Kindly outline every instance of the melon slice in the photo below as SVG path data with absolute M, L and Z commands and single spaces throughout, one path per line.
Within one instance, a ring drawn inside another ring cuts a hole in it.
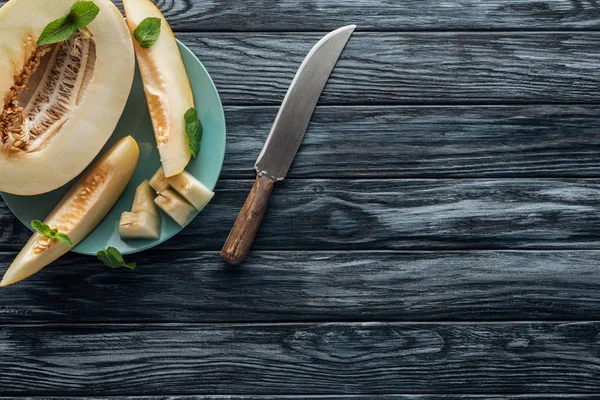
M 183 227 L 189 223 L 197 214 L 197 210 L 174 191 L 169 189 L 159 193 L 155 200 L 155 204 L 181 226 Z
M 190 161 L 191 155 L 185 130 L 184 115 L 189 108 L 194 107 L 194 100 L 188 76 L 172 30 L 159 9 L 149 0 L 123 0 L 127 23 L 132 33 L 143 20 L 149 17 L 161 18 L 161 32 L 159 38 L 150 48 L 144 49 L 134 40 L 135 52 L 140 69 L 149 110 L 165 176 L 170 177 L 181 173 Z
M 36 46 L 36 41 L 47 24 L 68 14 L 74 0 L 11 0 L 0 9 L 0 136 L 0 191 L 21 195 L 33 195 L 48 192 L 66 184 L 84 170 L 99 152 L 113 132 L 125 106 L 132 85 L 135 62 L 132 40 L 121 14 L 110 0 L 93 0 L 100 9 L 98 16 L 82 30 L 78 30 L 69 40 L 53 45 Z
M 119 227 L 120 236 L 123 240 L 136 239 L 160 239 L 160 218 L 157 216 L 144 211 L 140 211 L 138 212 L 123 212 L 121 216 Z
M 185 171 L 180 174 L 168 179 L 170 186 L 179 194 L 199 211 L 201 211 L 210 201 L 213 197 L 214 193 L 191 175 L 191 174 Z
M 147 180 L 145 180 L 137 187 L 132 207 L 132 212 L 122 212 L 119 227 L 120 237 L 125 240 L 130 239 L 158 239 L 160 236 L 160 230 L 161 222 L 157 208 L 154 202 L 154 194 L 152 189 Z
M 141 212 L 146 212 L 152 215 L 158 216 L 159 214 L 155 204 L 153 200 L 155 196 L 152 189 L 147 180 L 145 180 L 137 187 L 131 211 L 134 213 Z
M 170 188 L 170 184 L 169 183 L 165 177 L 164 172 L 162 167 L 160 167 L 150 180 L 149 183 L 152 188 L 158 193 L 159 193 Z
M 50 227 L 68 235 L 74 245 L 80 243 L 102 220 L 108 213 L 122 193 L 131 178 L 139 157 L 139 149 L 135 140 L 131 136 L 122 139 L 96 162 L 82 177 L 54 209 L 44 222 Z M 69 251 L 69 246 L 35 233 L 30 239 L 11 265 L 0 282 L 0 286 L 6 286 L 22 280 L 37 272 Z

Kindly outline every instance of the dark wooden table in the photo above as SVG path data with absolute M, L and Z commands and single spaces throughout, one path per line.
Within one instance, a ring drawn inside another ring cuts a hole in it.
M 228 128 L 227 156 L 214 202 L 180 235 L 156 249 L 134 257 L 140 266 L 135 272 L 109 270 L 90 258 L 70 255 L 24 283 L 0 290 L 0 396 L 30 398 L 60 397 L 188 399 L 205 396 L 212 398 L 368 398 L 382 394 L 401 399 L 502 399 L 599 398 L 600 385 L 600 2 L 593 0 L 315 0 L 214 1 L 160 0 L 159 5 L 182 41 L 198 55 L 212 75 L 225 103 Z M 238 268 L 225 267 L 217 255 L 252 184 L 254 163 L 287 88 L 304 56 L 324 33 L 351 22 L 359 26 L 331 78 L 287 180 L 277 190 L 249 262 Z M 0 262 L 6 267 L 29 234 L 3 204 L 0 208 Z

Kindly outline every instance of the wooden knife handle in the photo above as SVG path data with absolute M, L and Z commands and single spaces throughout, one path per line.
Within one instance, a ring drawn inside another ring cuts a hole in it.
M 244 261 L 255 239 L 267 209 L 275 181 L 265 176 L 259 174 L 256 179 L 243 207 L 240 212 L 221 252 L 221 258 L 226 262 L 233 265 L 237 265 Z

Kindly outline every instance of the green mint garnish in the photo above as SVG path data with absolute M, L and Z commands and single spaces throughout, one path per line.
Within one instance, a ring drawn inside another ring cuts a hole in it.
M 78 29 L 82 29 L 94 20 L 99 13 L 100 9 L 93 1 L 77 1 L 71 8 L 68 16 L 72 21 L 73 25 Z
M 146 49 L 151 47 L 158 39 L 160 35 L 161 29 L 161 18 L 152 17 L 148 17 L 143 20 L 136 28 L 133 33 L 135 39 L 137 40 L 141 47 Z
M 72 242 L 69 237 L 65 234 L 58 231 L 58 229 L 52 229 L 46 224 L 38 220 L 33 220 L 31 223 L 32 228 L 41 235 L 51 239 L 65 244 L 70 247 L 73 246 Z
M 46 26 L 37 41 L 37 46 L 56 43 L 68 40 L 75 31 L 75 26 L 70 22 L 68 17 L 66 16 L 53 21 Z
M 55 20 L 49 23 L 44 29 L 37 41 L 38 46 L 42 45 L 58 43 L 69 39 L 76 29 L 82 29 L 90 23 L 98 14 L 100 9 L 96 4 L 91 1 L 78 1 L 72 6 L 68 15 Z
M 97 258 L 101 261 L 107 266 L 111 268 L 127 268 L 133 270 L 136 268 L 136 263 L 126 263 L 122 255 L 119 250 L 113 247 L 109 247 L 104 249 L 97 252 Z
M 188 138 L 189 148 L 194 158 L 198 155 L 201 145 L 201 141 L 203 133 L 203 127 L 197 115 L 197 111 L 192 107 L 186 111 L 184 116 L 186 132 L 187 138 Z

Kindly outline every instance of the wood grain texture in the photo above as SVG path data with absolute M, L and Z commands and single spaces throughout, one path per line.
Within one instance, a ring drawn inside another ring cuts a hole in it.
M 108 269 L 92 258 L 70 255 L 23 282 L 3 290 L 0 299 L 0 323 L 43 322 L 91 323 L 96 322 L 187 322 L 192 323 L 233 322 L 388 321 L 413 321 L 600 320 L 600 251 L 542 252 L 521 251 L 447 252 L 254 252 L 240 268 L 225 267 L 216 252 L 205 253 L 191 252 L 168 253 L 151 251 L 131 257 L 140 267 L 134 272 Z M 15 254 L 0 253 L 0 265 L 7 266 Z
M 263 0 L 247 1 L 231 0 L 209 1 L 185 0 L 153 0 L 163 12 L 175 31 L 283 31 L 332 30 L 340 26 L 353 23 L 365 30 L 398 30 L 531 29 L 543 30 L 554 29 L 600 29 L 600 10 L 595 0 L 482 0 L 461 0 L 441 2 L 432 0 L 406 0 L 402 1 L 388 0 L 316 0 L 297 2 L 278 0 Z M 122 9 L 121 0 L 115 0 L 116 4 Z M 1 6 L 6 0 L 0 0 Z
M 276 181 L 260 172 L 257 176 L 250 192 L 242 208 L 239 213 L 223 247 L 220 254 L 221 258 L 226 262 L 232 265 L 238 265 L 245 260 L 249 252 L 256 237 L 268 208 L 270 198 Z
M 229 133 L 226 162 L 215 200 L 183 233 L 155 250 L 134 257 L 140 266 L 136 272 L 107 270 L 92 258 L 70 255 L 20 285 L 5 289 L 0 297 L 0 399 L 123 399 L 185 400 L 196 399 L 368 399 L 377 397 L 406 400 L 531 400 L 600 397 L 600 267 L 600 179 L 598 121 L 600 106 L 600 2 L 593 0 L 379 0 L 241 1 L 156 0 L 182 41 L 206 64 L 226 104 Z M 277 189 L 254 251 L 242 268 L 226 267 L 217 255 L 250 188 L 254 162 L 290 82 L 309 49 L 326 32 L 350 22 L 360 25 L 326 88 L 288 182 Z M 6 266 L 28 237 L 28 231 L 0 203 L 0 265 Z
M 600 244 L 600 203 L 600 180 L 523 180 L 297 180 L 285 182 L 274 190 L 268 214 L 265 218 L 253 249 L 342 250 L 371 249 L 450 249 L 511 248 L 597 248 Z M 225 181 L 220 184 L 217 198 L 211 209 L 163 248 L 219 250 L 251 185 L 251 181 Z
M 318 106 L 287 178 L 385 178 L 546 177 L 599 177 L 600 171 L 600 106 L 469 106 L 447 107 L 442 106 L 346 107 Z M 221 179 L 236 178 L 252 179 L 255 173 L 253 166 L 263 146 L 279 107 L 226 107 L 228 126 L 227 153 Z
M 379 323 L 238 325 L 46 325 L 0 326 L 0 339 L 3 355 L 0 359 L 0 383 L 4 395 L 78 395 L 93 392 L 109 395 L 192 394 L 296 394 L 459 393 L 596 393 L 600 390 L 599 323 L 584 323 L 416 324 Z
M 353 35 L 332 74 L 320 100 L 320 104 L 354 105 L 379 104 L 501 104 L 600 103 L 600 75 L 596 72 L 600 61 L 600 32 L 582 33 L 363 33 Z M 321 37 L 322 33 L 222 33 L 184 34 L 178 36 L 203 62 L 213 77 L 225 105 L 249 105 L 280 104 L 298 68 L 308 52 Z
M 254 245 L 253 250 L 345 250 L 425 249 L 596 249 L 600 247 L 600 179 L 499 179 L 453 180 L 298 180 L 284 181 L 274 190 L 268 212 Z M 200 215 L 178 235 L 158 248 L 165 250 L 220 250 L 252 186 L 253 180 L 228 180 L 217 185 L 215 198 Z M 0 207 L 0 250 L 19 250 L 30 234 L 3 203 Z
M 320 104 L 356 105 L 375 104 L 480 104 L 600 103 L 600 75 L 596 73 L 600 60 L 600 50 L 596 45 L 600 39 L 600 32 L 526 33 L 482 32 L 396 33 L 359 33 L 351 38 L 321 97 Z M 177 36 L 201 59 L 214 79 L 225 105 L 279 105 L 303 59 L 316 42 L 322 37 L 322 33 L 182 33 Z

